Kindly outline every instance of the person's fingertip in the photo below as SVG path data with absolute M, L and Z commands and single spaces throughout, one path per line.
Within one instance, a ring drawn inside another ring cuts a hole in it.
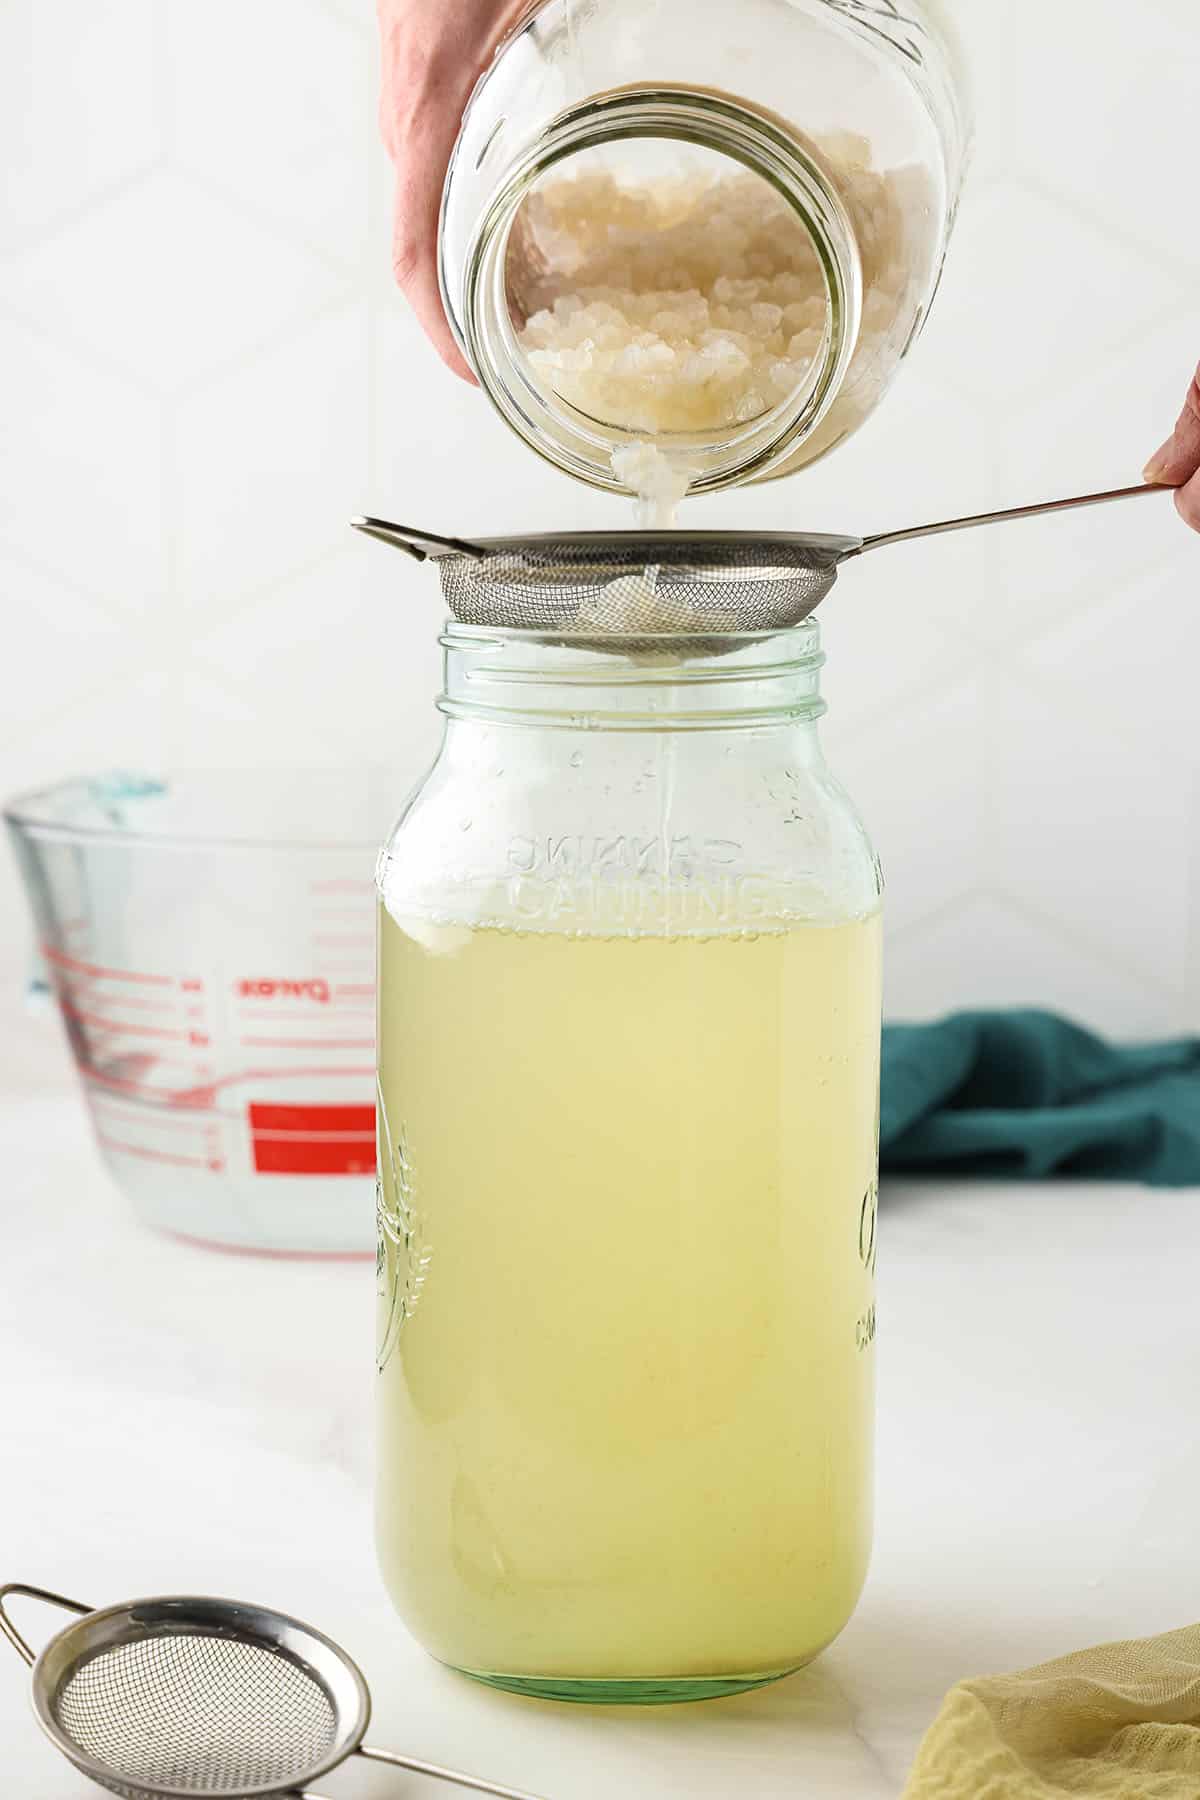
M 473 386 L 479 387 L 477 378 L 462 354 L 455 339 L 451 336 L 439 336 L 435 341 L 438 352 L 443 362 L 452 373 Z
M 1169 485 L 1171 480 L 1172 454 L 1175 448 L 1175 441 L 1173 437 L 1166 441 L 1153 455 L 1146 464 L 1142 477 L 1150 485 Z
M 1193 530 L 1200 532 L 1200 474 L 1186 486 L 1179 489 L 1175 498 L 1175 505 L 1181 517 Z

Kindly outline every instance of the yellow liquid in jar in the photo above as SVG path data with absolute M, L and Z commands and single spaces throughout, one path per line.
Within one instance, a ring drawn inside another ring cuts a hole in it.
M 746 1686 L 802 1665 L 848 1620 L 864 1580 L 870 1537 L 880 960 L 879 918 L 734 935 L 583 937 L 420 923 L 414 935 L 380 912 L 380 1289 L 377 1534 L 381 1564 L 395 1606 L 419 1640 L 442 1661 L 515 1687 L 579 1698 L 680 1698 Z

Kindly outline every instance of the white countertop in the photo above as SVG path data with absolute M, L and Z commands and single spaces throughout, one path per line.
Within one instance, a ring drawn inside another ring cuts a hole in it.
M 363 1667 L 374 1693 L 373 1741 L 568 1800 L 896 1798 L 920 1737 L 952 1682 L 969 1674 L 1016 1667 L 1107 1638 L 1148 1634 L 1200 1619 L 1194 1533 L 1200 1462 L 1194 1422 L 1200 1367 L 1195 1271 L 1200 1250 L 1200 1195 L 1087 1185 L 1041 1188 L 890 1185 L 881 1208 L 879 1510 L 875 1558 L 865 1597 L 844 1637 L 809 1670 L 762 1692 L 685 1709 L 583 1709 L 496 1695 L 438 1668 L 393 1617 L 373 1567 L 369 1497 L 373 1268 L 218 1256 L 158 1239 L 136 1227 L 93 1155 L 81 1107 L 62 1096 L 0 1103 L 5 1174 L 0 1360 L 4 1372 L 0 1576 L 54 1588 L 98 1605 L 161 1591 L 221 1592 L 298 1613 L 340 1640 Z M 22 1800 L 69 1800 L 96 1792 L 44 1743 L 28 1709 L 26 1671 L 0 1641 L 0 1784 Z M 366 1800 L 456 1792 L 359 1763 L 325 1778 L 321 1792 Z M 27 1604 L 21 1615 L 35 1638 L 43 1617 Z

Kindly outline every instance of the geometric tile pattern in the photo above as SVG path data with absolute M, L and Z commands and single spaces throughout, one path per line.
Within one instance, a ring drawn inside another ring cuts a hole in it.
M 400 789 L 436 742 L 437 598 L 421 572 L 347 537 L 346 517 L 365 508 L 453 531 L 613 524 L 612 506 L 524 454 L 475 393 L 446 374 L 391 288 L 388 248 L 389 176 L 376 140 L 374 18 L 365 0 L 209 0 L 204 8 L 131 0 L 116 9 L 10 0 L 0 12 L 0 393 L 0 573 L 8 652 L 0 663 L 0 790 L 106 765 L 392 764 Z M 825 609 L 830 759 L 873 825 L 889 880 L 889 1007 L 924 1017 L 956 1004 L 1044 1001 L 1124 1035 L 1200 1028 L 1200 743 L 1194 698 L 1200 658 L 1200 547 L 1162 503 L 897 549 L 849 570 Z M 1174 417 L 1200 346 L 1200 237 L 1190 227 L 1200 46 L 1191 0 L 1056 0 L 1022 30 L 991 0 L 965 0 L 957 9 L 975 68 L 980 141 L 953 255 L 931 327 L 887 405 L 851 446 L 800 478 L 706 502 L 711 525 L 869 530 L 1132 479 Z M 60 1065 L 19 1002 L 26 930 L 14 873 L 0 862 L 0 1076 L 27 1082 Z

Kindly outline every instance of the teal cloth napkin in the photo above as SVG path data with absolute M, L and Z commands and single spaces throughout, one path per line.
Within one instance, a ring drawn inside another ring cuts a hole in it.
M 1200 1039 L 1129 1048 L 1114 1046 L 1067 1020 L 1039 1011 L 960 1014 L 933 1025 L 890 1025 L 884 1031 L 881 1113 L 881 1166 L 884 1173 L 977 1176 L 1032 1180 L 1066 1176 L 1139 1182 L 1162 1187 L 1200 1185 Z

